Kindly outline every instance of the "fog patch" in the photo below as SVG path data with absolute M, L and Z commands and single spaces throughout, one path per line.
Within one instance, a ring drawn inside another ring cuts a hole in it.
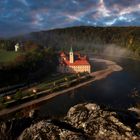
M 121 47 L 114 44 L 108 44 L 110 45 L 105 45 L 103 50 L 103 54 L 105 55 L 119 57 L 128 57 L 132 54 L 131 53 L 128 49 L 124 48 Z

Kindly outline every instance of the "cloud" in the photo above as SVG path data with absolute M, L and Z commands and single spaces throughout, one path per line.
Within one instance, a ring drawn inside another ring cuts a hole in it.
M 28 4 L 27 0 L 17 0 L 22 3 L 26 6 L 28 6 Z
M 99 0 L 98 6 L 97 10 L 99 15 L 105 17 L 106 17 L 110 16 L 110 12 L 112 12 L 108 10 L 104 3 L 104 0 Z
M 55 28 L 59 28 L 73 26 L 82 25 L 105 26 L 131 26 L 129 25 L 139 26 L 140 24 L 140 1 L 138 0 L 56 0 L 1 0 L 0 3 L 0 36 L 12 36 L 29 32 L 43 30 L 47 30 Z

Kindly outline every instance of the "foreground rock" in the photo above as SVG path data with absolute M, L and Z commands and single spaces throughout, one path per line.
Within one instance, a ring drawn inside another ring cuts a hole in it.
M 140 138 L 138 126 L 135 126 L 139 124 L 139 123 L 136 118 L 133 118 L 132 112 L 121 112 L 117 111 L 117 112 L 101 109 L 99 105 L 89 103 L 87 104 L 80 104 L 75 106 L 70 109 L 67 115 L 63 121 L 52 121 L 44 120 L 40 121 L 37 123 L 32 125 L 28 128 L 24 130 L 22 134 L 19 136 L 18 140 L 29 140 L 27 139 L 36 140 L 95 140 L 107 140 L 136 140 Z
M 10 120 L 6 122 L 2 121 L 0 123 L 0 140 L 15 140 L 17 136 L 18 137 L 19 136 L 21 132 L 32 124 L 32 119 L 30 118 L 23 118 L 21 119 L 16 119 Z
M 29 128 L 28 128 L 23 132 L 19 138 L 19 140 L 61 140 L 59 139 L 64 140 L 84 140 L 84 136 L 83 138 L 82 134 L 77 133 L 64 129 L 59 128 L 59 127 L 47 122 L 48 121 L 44 120 L 39 122 L 38 123 L 33 125 Z
M 135 133 L 134 132 L 134 128 L 136 132 L 137 131 L 134 127 L 136 125 L 131 123 L 131 125 L 129 126 L 121 122 L 120 119 L 128 119 L 129 122 L 130 118 L 131 112 L 124 113 L 120 112 L 115 112 L 102 110 L 98 105 L 94 104 L 88 104 L 82 105 L 84 104 L 79 104 L 79 105 L 72 107 L 69 111 L 67 117 L 71 124 L 76 127 L 80 129 L 83 129 L 86 134 L 95 139 L 103 139 L 105 138 L 113 140 L 115 139 L 119 140 L 130 139 L 130 140 L 139 138 L 138 137 L 138 134 L 137 137 Z M 133 126 L 133 130 L 132 131 L 132 127 L 131 126 Z M 133 118 L 130 119 L 133 120 Z

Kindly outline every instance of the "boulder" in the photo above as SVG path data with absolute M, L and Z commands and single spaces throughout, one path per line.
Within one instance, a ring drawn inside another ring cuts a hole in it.
M 51 124 L 44 120 L 43 120 L 39 122 L 30 126 L 29 128 L 25 129 L 21 135 L 19 136 L 18 140 L 54 140 L 58 139 L 59 135 L 59 132 L 58 127 Z
M 80 104 L 75 106 L 71 108 L 70 109 L 67 114 L 67 118 L 73 126 L 80 129 L 82 128 L 85 133 L 91 137 L 94 137 L 94 139 L 104 138 L 113 139 L 122 139 L 122 140 L 126 139 L 130 139 L 132 140 L 136 138 L 136 137 L 130 126 L 125 125 L 122 121 L 118 119 L 120 118 L 116 112 L 106 111 L 102 109 L 98 105 L 90 103 L 86 103 L 88 104 Z M 123 115 L 123 113 L 119 113 L 122 115 Z M 124 115 L 125 117 L 125 114 Z
M 25 129 L 19 137 L 18 140 L 29 140 L 27 139 L 36 140 L 138 140 L 140 136 L 139 127 L 140 129 L 140 122 L 135 121 L 134 120 L 133 125 L 126 124 L 123 120 L 126 118 L 132 120 L 133 120 L 133 118 L 132 112 L 131 110 L 129 115 L 129 110 L 127 111 L 121 112 L 112 110 L 107 110 L 103 109 L 98 105 L 94 103 L 83 103 L 85 104 L 81 104 L 75 105 L 76 106 L 70 108 L 67 114 L 63 119 L 63 121 L 61 120 L 42 120 L 37 123 L 33 124 L 28 128 Z M 3 127 L 5 128 L 4 124 Z

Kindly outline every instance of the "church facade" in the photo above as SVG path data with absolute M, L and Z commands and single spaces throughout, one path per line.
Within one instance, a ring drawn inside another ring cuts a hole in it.
M 59 61 L 58 72 L 63 73 L 71 73 L 86 72 L 91 73 L 91 66 L 87 57 L 88 56 L 82 56 L 78 53 L 74 53 L 72 49 L 72 47 L 69 53 L 69 54 L 64 53 L 66 52 L 61 52 L 60 54 Z

